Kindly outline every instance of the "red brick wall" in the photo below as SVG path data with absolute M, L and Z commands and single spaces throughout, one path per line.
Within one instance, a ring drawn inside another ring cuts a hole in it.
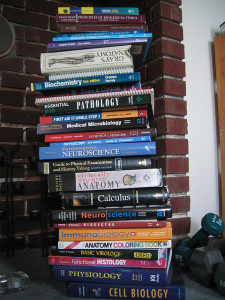
M 149 26 L 149 30 L 153 35 L 153 39 L 148 59 L 145 65 L 141 68 L 142 82 L 146 85 L 153 85 L 155 92 L 155 115 L 157 131 L 157 157 L 156 162 L 157 166 L 162 168 L 164 176 L 164 183 L 168 185 L 171 196 L 171 203 L 173 207 L 173 219 L 172 217 L 174 245 L 180 237 L 190 232 L 190 218 L 186 216 L 190 208 L 190 197 L 188 196 L 189 186 L 189 179 L 188 175 L 189 171 L 188 146 L 188 140 L 184 137 L 187 133 L 187 121 L 186 116 L 187 112 L 186 101 L 183 99 L 186 94 L 186 85 L 184 80 L 185 74 L 184 52 L 183 37 L 182 19 L 181 0 L 160 1 L 158 0 L 145 0 L 143 11 L 146 15 Z
M 0 113 L 1 117 L 0 132 L 0 146 L 4 148 L 8 155 L 12 152 L 12 146 L 19 145 L 17 150 L 13 155 L 13 181 L 23 182 L 24 188 L 22 195 L 15 191 L 13 195 L 14 203 L 14 212 L 16 216 L 28 216 L 31 209 L 40 209 L 43 182 L 35 170 L 29 166 L 29 157 L 37 156 L 37 149 L 42 143 L 42 137 L 36 135 L 36 125 L 39 121 L 40 111 L 34 104 L 34 100 L 37 94 L 26 91 L 31 82 L 44 80 L 40 72 L 39 59 L 41 52 L 47 52 L 47 43 L 51 41 L 57 30 L 55 20 L 58 6 L 75 5 L 72 0 L 58 2 L 53 0 L 49 1 L 45 0 L 34 1 L 30 0 L 0 0 L 2 14 L 11 24 L 15 33 L 15 44 L 13 49 L 6 57 L 0 58 L 0 70 L 1 74 L 0 89 Z M 155 90 L 155 108 L 156 124 L 158 132 L 157 145 L 157 165 L 163 169 L 165 183 L 169 188 L 171 195 L 171 202 L 173 206 L 173 228 L 174 238 L 187 234 L 190 229 L 190 220 L 186 215 L 189 210 L 190 200 L 187 194 L 189 189 L 188 166 L 188 142 L 185 136 L 187 132 L 186 109 L 186 102 L 182 99 L 185 95 L 185 72 L 183 39 L 182 22 L 181 0 L 162 1 L 156 0 L 147 0 L 132 2 L 132 6 L 139 6 L 141 13 L 145 13 L 149 24 L 149 31 L 153 33 L 153 40 L 147 63 L 140 69 L 143 84 L 153 86 Z M 16 235 L 25 235 L 26 242 L 31 246 L 40 246 L 40 222 L 15 220 L 14 227 Z M 6 185 L 4 177 L 6 172 L 5 166 L 0 164 L 0 210 L 6 208 Z M 4 252 L 6 243 L 6 221 L 1 221 L 0 226 L 0 249 Z M 128 5 L 128 0 L 120 2 L 120 5 Z M 49 205 L 54 204 L 55 200 L 53 196 Z M 114 7 L 119 5 L 113 2 Z M 4 152 L 0 151 L 2 157 Z

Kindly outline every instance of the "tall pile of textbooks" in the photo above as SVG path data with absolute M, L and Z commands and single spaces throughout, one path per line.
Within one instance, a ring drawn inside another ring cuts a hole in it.
M 163 185 L 161 169 L 152 167 L 151 155 L 156 155 L 155 130 L 152 106 L 154 99 L 153 88 L 141 87 L 140 73 L 135 71 L 146 59 L 152 35 L 148 33 L 144 15 L 140 15 L 137 8 L 59 7 L 56 17 L 59 33 L 48 46 L 48 53 L 41 54 L 41 73 L 48 77 L 48 81 L 31 83 L 32 91 L 42 91 L 44 96 L 36 98 L 35 103 L 43 108 L 43 114 L 37 127 L 37 133 L 45 135 L 45 142 L 51 144 L 39 148 L 39 172 L 47 175 L 49 192 L 61 193 L 61 209 L 51 211 L 51 220 L 59 233 L 58 245 L 51 247 L 48 260 L 54 278 L 68 283 L 69 295 L 77 298 L 144 299 L 184 299 L 184 289 L 182 281 L 178 280 L 179 272 L 171 262 L 171 246 L 172 232 L 171 223 L 166 220 L 172 216 L 168 189 Z

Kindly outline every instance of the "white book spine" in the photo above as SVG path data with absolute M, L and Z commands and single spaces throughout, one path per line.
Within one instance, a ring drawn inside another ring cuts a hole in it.
M 109 47 L 88 49 L 68 51 L 57 52 L 51 53 L 42 53 L 40 57 L 41 69 L 41 73 L 45 76 L 52 74 L 64 73 L 80 71 L 88 71 L 99 70 L 100 65 L 104 69 L 108 69 L 126 67 L 134 67 L 133 62 L 133 58 L 131 52 L 131 45 L 125 45 L 123 46 Z

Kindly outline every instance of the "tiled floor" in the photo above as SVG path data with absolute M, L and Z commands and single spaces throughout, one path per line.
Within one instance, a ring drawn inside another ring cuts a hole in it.
M 66 288 L 64 282 L 56 281 L 51 278 L 51 273 L 49 265 L 48 267 L 47 257 L 43 257 L 42 254 L 41 249 L 35 249 L 33 250 L 19 251 L 15 253 L 15 256 L 0 255 L 0 274 L 6 274 L 10 272 L 17 271 L 23 271 L 30 276 L 29 288 L 21 292 L 17 292 L 12 294 L 0 295 L 0 300 L 18 300 L 22 299 L 43 300 L 56 300 L 73 299 L 68 296 Z M 211 289 L 204 287 L 193 281 L 188 273 L 184 273 L 184 277 L 186 289 L 186 300 L 214 300 L 225 299 L 225 298 L 217 292 L 216 288 Z

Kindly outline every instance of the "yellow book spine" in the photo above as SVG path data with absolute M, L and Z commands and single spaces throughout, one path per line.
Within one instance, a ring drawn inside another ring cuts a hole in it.
M 166 227 L 164 228 L 150 228 L 142 229 L 144 228 L 134 229 L 103 229 L 75 229 L 67 228 L 63 229 L 59 229 L 59 241 L 85 241 L 89 240 L 93 241 L 104 240 L 114 241 L 119 240 L 124 240 L 129 241 L 133 240 L 144 241 L 148 240 L 155 241 L 167 241 L 172 238 L 172 227 Z

